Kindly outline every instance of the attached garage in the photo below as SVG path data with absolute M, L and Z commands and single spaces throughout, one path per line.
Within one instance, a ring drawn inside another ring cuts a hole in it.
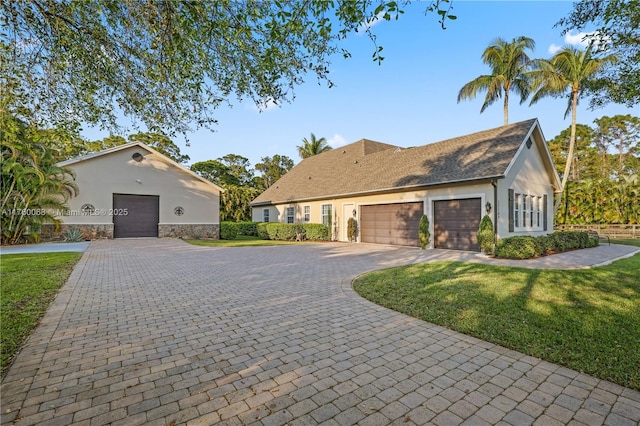
M 481 198 L 445 200 L 434 201 L 434 248 L 475 251 L 479 251 L 479 246 L 477 240 L 477 233 L 481 218 Z
M 382 204 L 378 205 L 363 205 L 360 210 L 361 242 L 413 246 L 418 246 L 419 242 L 418 238 L 419 222 L 423 214 L 423 202 L 412 202 L 410 203 Z
M 147 237 L 158 237 L 159 211 L 159 196 L 122 194 L 113 194 L 113 208 L 114 238 Z

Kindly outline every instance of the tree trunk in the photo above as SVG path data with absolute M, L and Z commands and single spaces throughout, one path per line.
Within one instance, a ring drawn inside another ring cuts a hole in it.
M 509 96 L 509 92 L 507 88 L 505 88 L 505 97 L 503 106 L 504 124 L 505 126 L 508 125 L 508 106 Z
M 567 157 L 567 160 L 561 184 L 561 190 L 558 195 L 558 197 L 554 206 L 554 216 L 557 211 L 560 205 L 563 193 L 571 170 L 571 166 L 573 161 L 573 154 L 575 145 L 576 127 L 576 113 L 579 89 L 575 86 L 572 91 L 572 117 L 570 138 L 569 149 Z

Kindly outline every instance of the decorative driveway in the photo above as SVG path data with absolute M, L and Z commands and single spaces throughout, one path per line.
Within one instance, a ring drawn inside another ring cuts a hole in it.
M 246 248 L 204 248 L 169 239 L 93 241 L 42 322 L 16 360 L 2 383 L 2 424 L 91 425 L 179 424 L 338 425 L 436 424 L 637 425 L 640 421 L 640 393 L 611 383 L 382 308 L 359 297 L 351 288 L 351 279 L 365 271 L 436 259 L 478 260 L 479 256 L 469 253 L 358 244 L 315 244 Z

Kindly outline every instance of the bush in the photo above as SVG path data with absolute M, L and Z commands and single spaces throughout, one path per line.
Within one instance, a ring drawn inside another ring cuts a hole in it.
M 64 237 L 64 241 L 69 242 L 78 242 L 83 241 L 83 232 L 78 228 L 68 228 L 65 233 Z
M 550 234 L 536 237 L 526 236 L 519 236 L 502 239 L 497 243 L 495 254 L 499 257 L 519 259 L 523 259 L 532 257 L 536 255 L 541 256 L 551 252 L 562 252 L 577 249 L 588 248 L 597 246 L 599 242 L 598 238 L 591 238 L 586 232 L 576 231 L 560 231 Z
M 235 222 L 221 222 L 220 229 L 220 239 L 225 240 L 233 240 L 237 238 L 239 227 Z
M 349 241 L 354 242 L 352 241 L 357 241 L 358 230 L 358 226 L 357 221 L 354 217 L 348 219 L 347 234 Z
M 491 218 L 487 213 L 481 220 L 478 233 L 477 238 L 481 251 L 486 254 L 492 254 L 494 250 L 494 235 L 493 224 Z
M 535 238 L 530 236 L 517 236 L 499 240 L 496 246 L 495 252 L 496 256 L 503 258 L 516 259 L 526 259 L 535 256 L 536 252 L 536 247 Z
M 427 216 L 423 215 L 420 220 L 419 225 L 419 242 L 420 246 L 423 251 L 430 242 L 429 221 Z
M 237 222 L 236 224 L 238 227 L 238 232 L 240 235 L 253 236 L 258 236 L 257 226 L 257 222 Z
M 278 223 L 274 222 L 269 222 L 267 223 L 258 223 L 256 227 L 258 237 L 267 240 L 295 240 L 298 234 L 300 233 L 304 234 L 305 238 L 311 240 L 329 240 L 329 234 L 327 226 L 322 224 L 299 223 L 295 224 Z

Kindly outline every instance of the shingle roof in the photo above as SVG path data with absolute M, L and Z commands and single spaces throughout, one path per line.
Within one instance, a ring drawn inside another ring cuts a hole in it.
M 254 200 L 252 205 L 271 204 L 304 200 L 339 197 L 344 195 L 401 189 L 405 187 L 427 186 L 499 177 L 503 176 L 516 153 L 537 120 L 532 119 L 521 122 L 413 148 L 403 148 L 365 139 L 303 160 L 284 176 Z

